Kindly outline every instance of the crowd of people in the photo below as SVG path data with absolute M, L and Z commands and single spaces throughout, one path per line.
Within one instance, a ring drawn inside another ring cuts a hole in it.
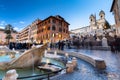
M 113 42 L 112 40 L 110 47 L 111 45 L 111 51 L 116 53 L 120 52 L 120 37 L 117 37 L 115 34 L 114 38 Z
M 101 46 L 102 48 L 102 42 L 103 36 L 99 36 L 99 37 L 95 35 L 94 36 L 90 35 L 85 35 L 87 36 L 83 36 L 77 37 L 75 36 L 68 40 L 60 40 L 57 42 L 53 42 L 49 43 L 49 47 L 52 49 L 55 49 L 64 50 L 64 48 L 68 48 L 69 49 L 74 48 L 79 49 L 83 48 L 81 49 L 85 48 L 83 49 L 89 49 L 87 48 L 92 49 L 92 47 Z M 120 37 L 119 37 L 115 35 L 114 37 L 109 36 L 105 36 L 107 40 L 108 47 L 110 47 L 111 51 L 116 53 L 120 52 Z M 10 42 L 9 44 L 9 48 L 11 49 L 15 48 L 13 49 L 29 49 L 31 48 L 33 44 L 31 43 L 18 43 Z M 34 45 L 37 45 L 35 42 Z M 42 44 L 44 43 L 39 43 Z
M 11 49 L 12 51 L 13 47 L 15 49 L 30 49 L 31 48 L 33 44 L 35 45 L 39 45 L 35 43 L 21 43 L 10 42 L 8 46 L 10 50 Z M 44 43 L 39 43 L 42 44 Z
M 64 48 L 70 48 L 68 49 L 73 48 L 80 49 L 80 48 L 84 49 L 82 48 L 87 49 L 89 49 L 87 48 L 92 49 L 92 47 L 98 47 L 96 46 L 103 47 L 104 47 L 102 43 L 102 41 L 103 37 L 105 37 L 106 38 L 108 47 L 110 47 L 111 51 L 116 53 L 119 52 L 120 52 L 120 37 L 119 37 L 115 35 L 114 37 L 108 36 L 110 35 L 105 36 L 100 36 L 99 37 L 95 35 L 94 36 L 90 35 L 86 35 L 86 36 L 77 37 L 75 36 L 72 38 L 68 40 L 64 40 L 54 43 L 51 42 L 50 44 L 50 48 L 56 48 L 60 50 L 64 50 Z

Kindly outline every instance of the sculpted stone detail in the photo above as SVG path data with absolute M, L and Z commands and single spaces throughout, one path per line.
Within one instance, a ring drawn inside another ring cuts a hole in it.
M 16 68 L 14 69 L 19 68 L 31 67 L 33 64 L 33 62 L 35 66 L 36 65 L 41 62 L 41 60 L 44 54 L 44 50 L 47 48 L 47 44 L 42 45 L 44 46 L 38 47 L 34 47 L 31 49 L 26 51 L 21 55 L 19 55 L 21 56 L 16 59 L 13 59 L 13 60 L 7 63 L 4 63 L 0 64 L 0 69 L 11 69 Z

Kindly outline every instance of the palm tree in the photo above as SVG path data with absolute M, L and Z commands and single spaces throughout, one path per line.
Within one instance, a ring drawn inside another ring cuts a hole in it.
M 12 31 L 13 33 L 13 26 L 11 24 L 7 24 L 5 27 L 5 31 L 4 31 L 6 34 L 6 38 L 9 45 L 10 39 L 12 39 L 13 38 L 11 34 Z

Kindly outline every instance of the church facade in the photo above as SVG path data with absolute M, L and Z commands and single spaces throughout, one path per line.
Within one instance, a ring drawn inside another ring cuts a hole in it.
M 107 20 L 105 19 L 105 15 L 104 11 L 101 10 L 99 13 L 99 19 L 96 19 L 96 15 L 91 14 L 89 18 L 90 20 L 89 33 L 93 35 L 95 34 L 99 36 L 100 35 L 102 35 L 110 31 L 111 31 L 111 27 Z
M 102 9 L 99 13 L 99 19 L 97 19 L 95 14 L 93 15 L 92 13 L 89 18 L 90 24 L 87 26 L 80 28 L 72 30 L 70 31 L 76 34 L 77 35 L 81 36 L 82 34 L 82 36 L 89 35 L 95 35 L 96 34 L 98 36 L 104 35 L 104 34 L 112 32 L 115 30 L 114 25 L 111 26 L 108 22 L 105 17 L 105 13 Z

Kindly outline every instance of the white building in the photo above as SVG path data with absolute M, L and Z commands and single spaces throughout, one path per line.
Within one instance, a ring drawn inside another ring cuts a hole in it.
M 89 30 L 89 26 L 85 26 L 87 27 L 84 27 L 72 30 L 70 31 L 73 33 L 77 36 L 81 36 L 82 35 L 83 36 L 88 34 Z

